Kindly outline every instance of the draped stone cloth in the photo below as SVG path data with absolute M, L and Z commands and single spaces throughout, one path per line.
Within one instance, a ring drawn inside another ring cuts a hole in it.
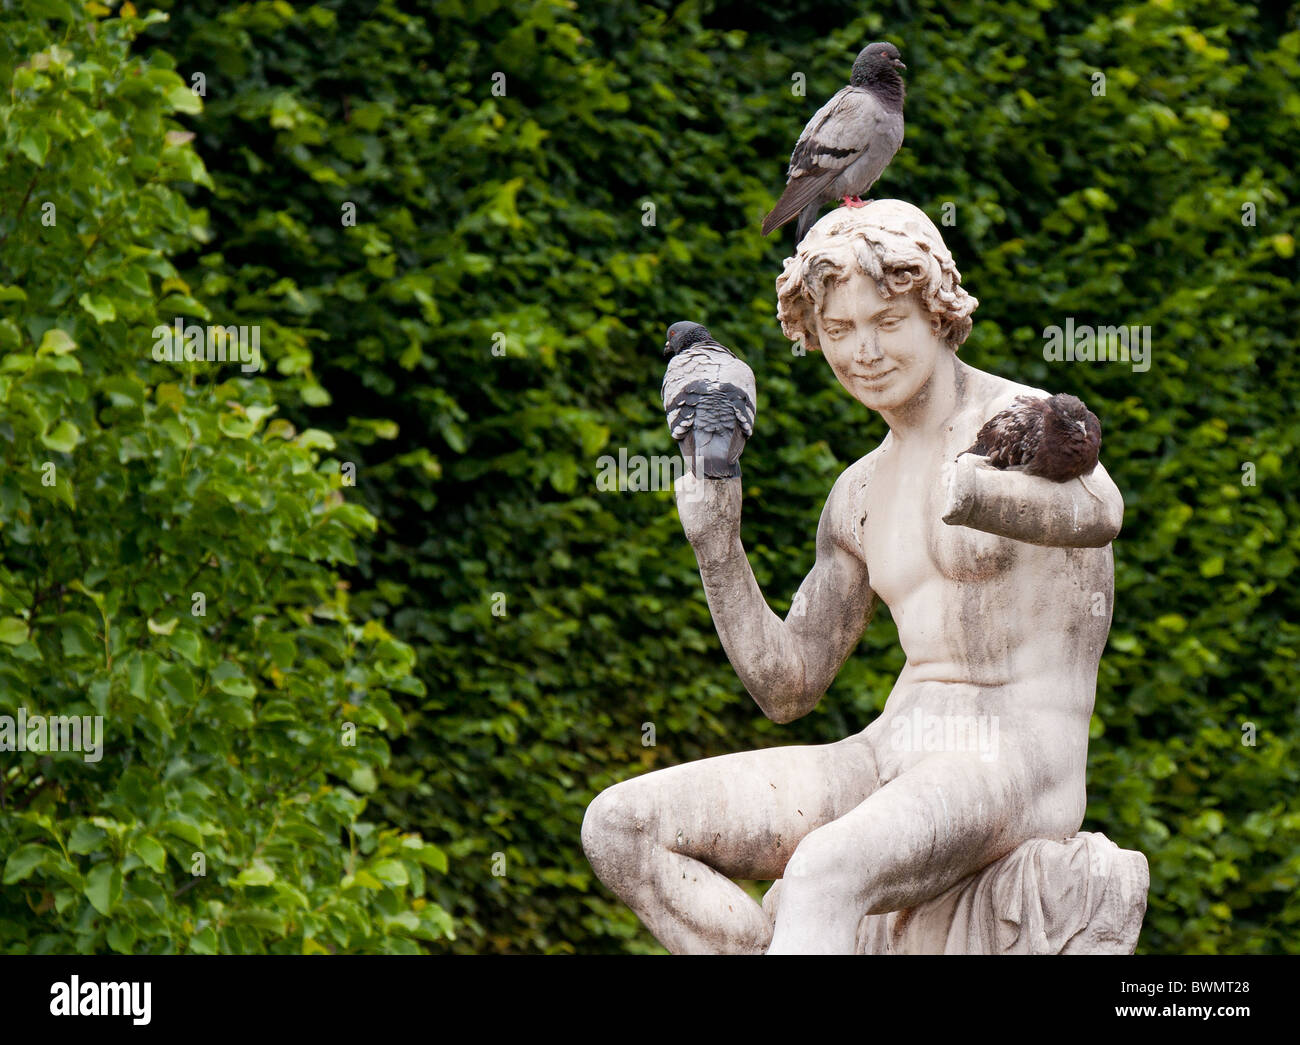
M 1036 839 L 1025 843 L 1006 856 L 960 882 L 934 899 L 905 910 L 865 916 L 858 930 L 857 954 L 1131 954 L 1135 947 L 1145 911 L 1149 879 L 1148 863 L 1142 853 L 1120 849 L 1102 834 L 1083 832 L 1063 841 Z M 779 882 L 764 899 L 764 907 L 772 917 L 779 902 Z

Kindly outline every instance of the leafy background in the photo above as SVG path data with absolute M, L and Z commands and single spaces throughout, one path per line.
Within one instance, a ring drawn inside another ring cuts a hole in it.
M 28 0 L 0 4 L 10 55 L 1 59 L 0 364 L 0 707 L 109 714 L 105 760 L 25 753 L 5 769 L 0 815 L 0 948 L 11 950 L 362 950 L 646 952 L 660 948 L 592 875 L 578 844 L 584 806 L 608 784 L 658 767 L 756 746 L 834 741 L 877 714 L 903 659 L 883 611 L 814 714 L 781 728 L 763 720 L 725 662 L 669 492 L 599 492 L 600 455 L 672 453 L 657 399 L 664 325 L 681 317 L 703 320 L 756 370 L 760 429 L 746 452 L 744 539 L 761 586 L 780 613 L 812 563 L 815 525 L 833 478 L 885 434 L 816 357 L 795 355 L 775 324 L 773 285 L 790 237 L 758 235 L 795 135 L 869 39 L 893 39 L 908 61 L 907 141 L 875 191 L 956 215 L 944 235 L 980 308 L 962 356 L 977 367 L 1086 399 L 1104 421 L 1104 461 L 1125 495 L 1112 632 L 1099 677 L 1085 826 L 1148 855 L 1153 879 L 1140 952 L 1300 952 L 1297 646 L 1294 358 L 1300 35 L 1294 6 L 1196 0 L 876 5 L 575 2 L 180 3 L 141 7 Z M 148 330 L 175 315 L 261 326 L 266 373 L 153 364 Z M 1152 368 L 1044 361 L 1042 328 L 1074 322 L 1151 326 Z M 186 612 L 197 570 L 209 599 L 206 619 Z M 201 885 L 188 873 L 194 848 L 210 856 Z M 360 723 L 356 748 L 338 744 L 340 722 Z M 40 225 L 43 202 L 58 204 L 58 226 Z M 40 485 L 46 460 L 67 483 Z

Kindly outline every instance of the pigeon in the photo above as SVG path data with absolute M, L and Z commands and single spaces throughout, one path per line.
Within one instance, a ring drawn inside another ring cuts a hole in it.
M 669 327 L 663 355 L 669 360 L 661 391 L 670 432 L 679 445 L 692 475 L 713 479 L 726 479 L 740 476 L 739 458 L 754 426 L 756 389 L 753 371 L 698 323 L 678 322 Z
M 962 452 L 984 456 L 997 468 L 1019 467 L 1027 474 L 1062 483 L 1089 473 L 1097 466 L 1101 435 L 1100 421 L 1077 397 L 1059 393 L 1048 398 L 1019 396 L 1015 400 L 1018 405 L 1000 412 L 982 426 L 973 445 Z
M 861 50 L 853 66 L 849 84 L 838 92 L 808 121 L 791 154 L 786 188 L 777 204 L 764 220 L 761 231 L 765 236 L 799 215 L 796 244 L 802 240 L 815 221 L 821 204 L 842 198 L 846 206 L 864 206 L 860 196 L 871 188 L 900 147 L 904 134 L 903 108 L 905 85 L 897 70 L 905 66 L 895 45 L 878 41 Z

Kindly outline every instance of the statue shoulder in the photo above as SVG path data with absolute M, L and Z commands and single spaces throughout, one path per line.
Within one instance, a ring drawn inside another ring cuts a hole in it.
M 830 541 L 852 550 L 857 548 L 856 518 L 865 503 L 877 463 L 881 446 L 846 468 L 834 483 L 825 503 L 818 529 L 818 542 Z
M 1036 399 L 1046 399 L 1053 394 L 1035 387 L 992 374 L 982 374 L 985 379 L 980 398 L 991 404 L 995 404 L 999 410 L 1014 405 L 1018 395 L 1029 395 Z
M 960 418 L 963 428 L 970 427 L 972 431 L 978 429 L 983 422 L 1003 411 L 1017 406 L 1018 397 L 1049 398 L 1051 393 L 1038 388 L 984 373 L 985 380 L 969 398 Z

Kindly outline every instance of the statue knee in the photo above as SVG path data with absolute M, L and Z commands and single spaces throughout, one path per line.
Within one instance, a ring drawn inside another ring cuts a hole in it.
M 846 844 L 840 832 L 834 831 L 834 825 L 828 825 L 812 832 L 800 842 L 783 872 L 783 889 L 787 894 L 792 891 L 813 894 L 822 902 L 857 904 L 861 902 L 866 868 L 854 864 L 852 855 L 856 850 L 855 846 Z
M 611 787 L 597 795 L 587 808 L 581 828 L 581 843 L 590 864 L 602 881 L 607 881 L 610 871 L 626 863 L 626 855 L 634 840 L 636 819 L 631 798 L 624 782 Z

